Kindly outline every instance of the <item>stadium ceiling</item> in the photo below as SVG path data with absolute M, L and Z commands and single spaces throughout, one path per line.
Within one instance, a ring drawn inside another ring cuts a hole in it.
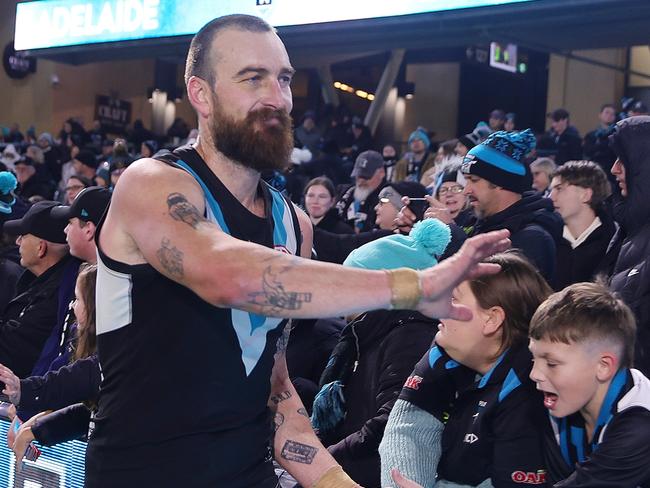
M 528 3 L 516 4 L 375 19 L 286 27 L 280 28 L 279 33 L 288 48 L 293 64 L 298 68 L 316 67 L 397 49 L 440 49 L 488 43 L 492 41 L 515 43 L 523 47 L 549 53 L 564 54 L 575 50 L 613 48 L 650 44 L 650 0 L 539 0 Z M 119 59 L 163 58 L 183 63 L 189 44 L 190 36 L 174 37 L 36 50 L 32 55 L 70 64 L 81 64 Z

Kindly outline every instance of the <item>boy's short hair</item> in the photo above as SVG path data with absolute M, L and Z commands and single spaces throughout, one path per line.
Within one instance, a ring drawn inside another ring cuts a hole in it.
M 604 171 L 598 164 L 591 161 L 583 160 L 566 161 L 563 165 L 558 167 L 552 175 L 552 177 L 557 177 L 566 183 L 584 188 L 588 188 L 592 190 L 592 196 L 589 205 L 595 212 L 601 205 L 611 194 L 611 185 Z
M 539 306 L 531 321 L 529 333 L 533 340 L 548 340 L 567 344 L 583 342 L 587 340 L 600 340 L 619 345 L 621 350 L 620 367 L 631 367 L 633 363 L 636 333 L 636 323 L 633 313 L 625 303 L 603 285 L 598 283 L 577 283 L 567 287 L 561 291 L 553 294 Z

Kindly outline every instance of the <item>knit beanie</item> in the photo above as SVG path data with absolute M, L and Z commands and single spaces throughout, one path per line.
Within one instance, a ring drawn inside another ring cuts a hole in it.
M 342 265 L 375 270 L 387 270 L 405 267 L 417 270 L 425 269 L 437 264 L 437 257 L 443 254 L 451 238 L 451 232 L 449 226 L 437 219 L 426 219 L 415 224 L 409 235 L 391 235 L 370 242 L 352 251 Z
M 530 188 L 528 171 L 528 167 L 525 161 L 525 156 L 535 148 L 536 140 L 532 130 L 527 129 L 520 132 L 514 132 L 499 131 L 492 134 L 482 143 L 471 149 L 465 157 L 461 166 L 461 171 L 465 174 L 475 175 L 485 179 L 491 183 L 510 191 L 521 194 Z
M 17 178 L 10 172 L 4 171 L 0 173 L 0 213 L 9 214 L 12 212 L 12 207 L 16 200 L 13 193 L 17 186 Z
M 412 142 L 412 141 L 416 139 L 420 139 L 424 144 L 427 150 L 428 149 L 429 149 L 431 143 L 429 138 L 427 134 L 422 128 L 418 128 L 410 134 L 408 141 L 409 146 Z

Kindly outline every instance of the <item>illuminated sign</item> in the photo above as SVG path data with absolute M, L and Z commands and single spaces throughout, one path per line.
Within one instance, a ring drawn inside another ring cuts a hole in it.
M 517 46 L 514 44 L 506 44 L 504 45 L 493 41 L 490 46 L 490 66 L 514 73 L 517 73 Z
M 385 17 L 536 1 L 532 0 L 404 0 L 398 1 L 348 0 L 218 0 L 105 0 L 43 0 L 16 4 L 15 50 L 38 49 L 108 42 L 187 35 L 192 35 L 211 19 L 224 15 L 236 13 L 255 15 L 263 18 L 272 25 L 276 27 Z

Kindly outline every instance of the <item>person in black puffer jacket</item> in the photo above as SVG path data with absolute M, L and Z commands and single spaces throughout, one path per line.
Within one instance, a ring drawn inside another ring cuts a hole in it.
M 610 275 L 610 286 L 613 291 L 617 292 L 634 313 L 637 321 L 637 336 L 634 366 L 646 375 L 650 375 L 650 202 L 646 193 L 650 182 L 650 116 L 634 116 L 618 122 L 615 131 L 610 137 L 610 143 L 618 158 L 614 164 L 611 171 L 618 181 L 621 192 L 614 205 L 614 217 L 621 227 L 610 244 L 610 248 L 620 245 L 620 252 Z
M 419 359 L 430 346 L 437 329 L 437 321 L 416 312 L 399 310 L 379 310 L 362 314 L 348 324 L 332 354 L 320 381 L 321 389 L 315 399 L 312 423 L 329 451 L 353 479 L 366 488 L 380 487 L 380 461 L 378 449 L 389 414 L 406 379 Z M 405 266 L 414 269 L 421 269 L 436 262 L 436 257 L 442 254 L 451 237 L 448 226 L 436 219 L 429 219 L 415 225 L 409 236 L 394 235 L 374 241 L 353 251 L 345 261 L 344 265 L 374 269 L 391 269 Z

